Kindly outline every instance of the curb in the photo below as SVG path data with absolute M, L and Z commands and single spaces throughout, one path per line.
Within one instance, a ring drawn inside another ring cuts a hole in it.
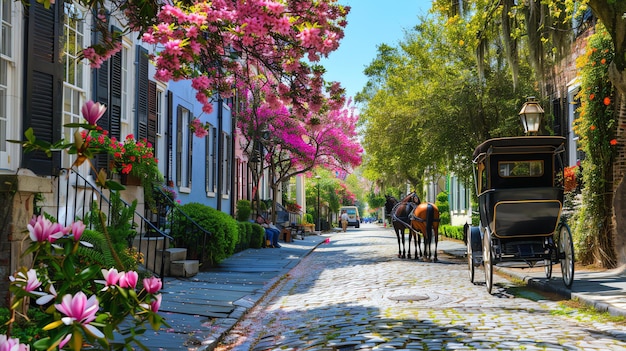
M 226 336 L 227 334 L 231 332 L 235 325 L 245 318 L 252 309 L 258 305 L 260 301 L 270 294 L 285 278 L 289 273 L 299 265 L 302 260 L 311 254 L 311 252 L 324 243 L 323 239 L 311 247 L 311 249 L 299 259 L 295 265 L 283 273 L 272 278 L 265 288 L 260 289 L 253 294 L 247 295 L 232 303 L 238 307 L 226 318 L 223 318 L 215 324 L 220 327 L 212 336 L 202 341 L 202 345 L 195 350 L 200 351 L 213 351 Z M 321 236 L 329 233 L 315 234 Z

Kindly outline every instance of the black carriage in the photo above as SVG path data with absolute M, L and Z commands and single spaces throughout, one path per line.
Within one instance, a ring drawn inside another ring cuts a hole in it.
M 544 266 L 546 278 L 552 278 L 552 264 L 560 264 L 564 284 L 570 289 L 574 276 L 574 251 L 570 229 L 561 218 L 563 202 L 563 163 L 561 158 L 564 151 L 565 138 L 554 136 L 527 136 L 491 139 L 479 145 L 474 151 L 473 160 L 480 218 L 479 227 L 470 226 L 466 227 L 467 249 L 470 281 L 475 282 L 475 268 L 483 264 L 487 289 L 491 293 L 493 285 L 493 265 L 513 267 L 527 267 Z

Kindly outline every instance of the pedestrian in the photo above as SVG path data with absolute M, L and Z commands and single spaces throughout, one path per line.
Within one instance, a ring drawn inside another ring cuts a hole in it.
M 341 221 L 342 228 L 343 232 L 345 232 L 347 231 L 348 221 L 349 218 L 346 210 L 343 210 L 340 217 Z
M 270 222 L 267 221 L 261 214 L 257 214 L 256 223 L 264 227 L 266 236 L 266 240 L 270 242 L 269 247 L 275 248 L 279 248 L 281 247 L 278 242 L 279 236 L 280 234 L 280 230 Z

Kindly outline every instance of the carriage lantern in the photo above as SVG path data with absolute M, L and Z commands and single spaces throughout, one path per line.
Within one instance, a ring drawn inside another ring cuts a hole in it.
M 525 134 L 538 132 L 541 120 L 543 116 L 544 112 L 538 101 L 535 97 L 532 96 L 527 98 L 527 100 L 522 107 L 519 113 L 520 118 L 524 129 Z

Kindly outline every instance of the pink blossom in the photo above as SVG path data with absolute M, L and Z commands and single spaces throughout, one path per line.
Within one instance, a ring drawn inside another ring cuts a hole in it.
M 29 292 L 33 292 L 43 284 L 39 280 L 36 272 L 34 269 L 30 269 L 25 273 L 22 271 L 18 272 L 15 277 L 9 277 L 10 281 L 17 283 L 16 285 L 20 286 L 24 291 Z
M 152 301 L 150 305 L 152 312 L 157 313 L 159 310 L 162 300 L 162 294 L 157 294 L 159 295 L 155 295 L 155 300 Z
M 82 107 L 81 112 L 86 121 L 91 125 L 95 126 L 97 122 L 102 116 L 106 112 L 106 107 L 98 102 L 93 102 L 92 100 L 88 100 Z
M 74 241 L 79 241 L 86 227 L 86 226 L 81 220 L 74 222 L 64 230 L 67 233 L 71 232 L 73 235 Z
M 61 304 L 54 304 L 55 308 L 66 316 L 61 319 L 65 325 L 70 325 L 74 323 L 78 323 L 95 337 L 100 338 L 104 337 L 103 333 L 89 323 L 95 320 L 99 307 L 99 303 L 95 294 L 88 299 L 83 292 L 78 292 L 73 297 L 70 293 L 63 296 Z
M 103 276 L 105 280 L 105 285 L 108 286 L 113 286 L 117 284 L 123 274 L 124 273 L 119 273 L 117 269 L 113 268 L 112 268 L 108 270 L 104 269 L 101 270 Z
M 159 291 L 162 287 L 162 280 L 156 277 L 151 277 L 149 278 L 144 278 L 143 280 L 143 284 L 144 288 L 148 293 L 153 294 Z
M 15 338 L 10 338 L 3 334 L 0 334 L 0 351 L 29 351 L 30 349 L 29 345 L 19 343 L 19 339 Z
M 63 230 L 64 228 L 58 223 L 53 223 L 47 219 L 42 215 L 36 217 L 34 224 L 28 224 L 27 227 L 30 233 L 31 240 L 39 242 L 45 242 L 47 241 L 52 243 L 64 235 Z
M 138 280 L 138 276 L 137 272 L 133 271 L 128 271 L 130 272 L 125 272 L 121 273 L 121 276 L 119 280 L 119 286 L 123 288 L 130 288 L 134 289 L 136 286 Z

